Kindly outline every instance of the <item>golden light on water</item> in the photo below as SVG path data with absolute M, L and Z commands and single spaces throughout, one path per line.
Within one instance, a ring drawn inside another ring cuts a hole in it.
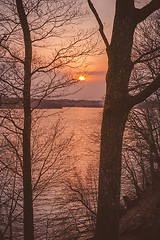
M 78 78 L 79 81 L 85 81 L 86 79 L 87 78 L 83 75 L 80 75 Z

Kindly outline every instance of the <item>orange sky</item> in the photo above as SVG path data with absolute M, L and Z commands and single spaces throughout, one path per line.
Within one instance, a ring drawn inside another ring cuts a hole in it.
M 89 57 L 87 60 L 87 64 L 85 68 L 80 67 L 76 69 L 72 70 L 75 75 L 77 79 L 81 74 L 86 76 L 86 81 L 82 81 L 84 82 L 79 84 L 81 84 L 83 89 L 79 92 L 73 96 L 69 96 L 69 98 L 76 99 L 87 99 L 96 100 L 100 99 L 104 96 L 105 92 L 105 77 L 107 69 L 107 57 L 105 53 L 104 54 L 97 56 L 94 55 Z M 110 43 L 114 16 L 115 8 L 115 4 L 116 0 L 92 0 L 93 3 L 96 8 L 99 15 L 104 25 L 106 35 Z M 94 28 L 98 29 L 98 25 L 91 11 L 90 11 L 87 22 L 80 22 L 80 28 L 85 30 Z M 105 50 L 105 46 L 102 40 L 100 47 Z M 144 0 L 139 1 L 139 3 L 145 2 L 144 1 Z M 47 53 L 51 52 L 50 48 Z M 86 7 L 90 10 L 87 4 Z
M 107 57 L 105 53 L 101 55 L 89 57 L 88 62 L 90 63 L 88 67 L 84 70 L 85 71 L 86 81 L 82 83 L 83 89 L 74 96 L 74 95 L 69 98 L 78 99 L 83 99 L 98 100 L 102 98 L 105 94 L 105 77 L 107 69 Z M 105 28 L 105 32 L 110 42 L 113 21 L 115 6 L 115 0 L 93 0 L 93 4 L 94 4 L 104 24 Z M 97 28 L 98 30 L 98 26 L 96 21 L 92 13 L 90 13 L 88 24 L 88 27 L 93 28 Z M 77 78 L 81 73 L 83 74 L 83 69 L 78 69 L 77 74 Z M 105 47 L 102 41 L 101 44 L 101 49 L 105 48 Z

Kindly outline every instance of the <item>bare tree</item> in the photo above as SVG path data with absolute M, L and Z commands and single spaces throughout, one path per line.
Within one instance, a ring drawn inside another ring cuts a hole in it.
M 61 219 L 58 216 L 57 220 L 59 220 L 60 228 L 59 234 L 63 236 L 57 239 L 64 239 L 64 235 L 66 239 L 88 239 L 94 235 L 95 228 L 95 224 L 97 208 L 97 201 L 98 177 L 97 164 L 93 164 L 88 166 L 87 171 L 83 174 L 75 169 L 72 170 L 72 175 L 67 178 L 65 182 L 64 196 L 62 201 L 60 198 L 60 202 L 62 202 L 62 207 L 65 213 Z M 56 217 L 53 221 L 53 223 L 56 222 Z
M 120 207 L 120 193 L 121 171 L 122 140 L 126 121 L 131 108 L 135 105 L 143 101 L 147 98 L 160 87 L 160 77 L 159 72 L 155 72 L 149 80 L 147 85 L 139 92 L 133 95 L 130 94 L 129 85 L 130 76 L 134 67 L 140 63 L 143 56 L 148 56 L 149 52 L 145 52 L 142 57 L 134 59 L 131 58 L 131 54 L 133 43 L 134 32 L 138 24 L 147 18 L 151 14 L 160 8 L 159 0 L 153 0 L 149 3 L 140 9 L 136 8 L 134 0 L 129 1 L 125 0 L 116 0 L 116 8 L 111 43 L 109 43 L 103 29 L 103 24 L 94 6 L 90 0 L 88 0 L 89 6 L 95 16 L 98 23 L 100 33 L 105 45 L 108 58 L 108 69 L 106 77 L 106 81 L 107 85 L 106 90 L 106 95 L 103 116 L 101 135 L 101 150 L 99 174 L 98 210 L 97 215 L 95 239 L 101 240 L 109 238 L 115 240 L 119 239 L 119 229 Z
M 33 202 L 35 216 L 34 220 L 35 228 L 35 239 L 42 239 L 45 235 L 47 219 L 50 216 L 55 217 L 54 209 L 57 208 L 58 204 L 55 199 L 54 191 L 56 196 L 60 195 L 63 188 L 62 179 L 66 178 L 66 176 L 71 169 L 73 163 L 71 158 L 71 154 L 73 147 L 72 135 L 70 136 L 66 136 L 66 129 L 62 121 L 56 120 L 48 126 L 46 123 L 51 116 L 46 117 L 42 117 L 37 120 L 35 125 L 34 119 L 32 119 L 34 124 L 31 133 L 31 139 L 32 175 L 32 180 Z M 9 238 L 9 230 L 12 229 L 12 237 L 17 239 L 21 239 L 23 235 L 23 194 L 22 161 L 22 140 L 21 136 L 11 134 L 11 125 L 9 130 L 5 129 L 2 134 L 2 138 L 0 150 L 1 152 L 0 168 L 1 170 L 0 175 L 2 180 L 0 193 L 1 197 L 0 208 L 2 214 L 1 227 L 2 235 L 5 239 Z M 50 215 L 50 209 L 54 210 Z M 59 191 L 57 194 L 57 186 Z M 5 124 L 6 128 L 7 124 Z
M 144 104 L 140 107 L 131 111 L 127 124 L 126 129 L 126 135 L 124 138 L 123 152 L 124 164 L 123 168 L 127 169 L 128 175 L 136 191 L 136 196 L 140 197 L 141 192 L 145 190 L 147 186 L 153 184 L 157 177 L 157 173 L 159 170 L 159 146 L 160 142 L 159 129 L 159 106 L 158 101 L 160 100 L 156 92 L 156 96 L 154 99 L 146 100 Z
M 140 196 L 141 191 L 142 191 L 147 187 L 145 186 L 154 182 L 155 163 L 158 164 L 159 152 L 159 134 L 158 130 L 159 114 L 159 91 L 157 91 L 141 105 L 133 110 L 129 116 L 128 122 L 126 128 L 126 133 L 124 139 L 124 149 L 123 154 L 127 169 L 134 185 L 136 190 L 137 196 Z M 137 26 L 134 36 L 134 43 L 132 51 L 132 59 L 139 59 L 140 63 L 136 66 L 132 72 L 132 75 L 130 79 L 130 85 L 133 85 L 129 88 L 134 92 L 131 94 L 136 94 L 137 90 L 142 91 L 144 87 L 148 85 L 148 82 L 153 78 L 154 74 L 158 75 L 159 71 L 158 67 L 160 63 L 159 52 L 160 41 L 159 40 L 159 31 L 157 31 L 159 24 L 159 10 L 153 14 L 147 19 Z M 137 172 L 141 169 L 141 171 Z
M 18 167 L 16 173 L 22 177 L 23 181 L 23 201 L 24 223 L 24 239 L 34 239 L 33 202 L 33 192 L 41 182 L 41 178 L 47 169 L 51 169 L 52 163 L 47 163 L 50 158 L 50 152 L 42 165 L 38 176 L 36 180 L 32 178 L 32 163 L 36 164 L 35 156 L 32 152 L 31 140 L 32 126 L 32 117 L 34 113 L 34 108 L 46 97 L 53 97 L 62 95 L 67 88 L 76 82 L 74 78 L 68 74 L 65 74 L 63 68 L 67 66 L 70 67 L 74 61 L 79 61 L 78 64 L 81 64 L 80 59 L 89 54 L 92 48 L 87 44 L 82 44 L 83 41 L 87 41 L 88 37 L 92 33 L 84 34 L 77 33 L 75 37 L 70 38 L 68 31 L 69 24 L 75 23 L 81 17 L 85 14 L 81 7 L 83 2 L 74 0 L 62 1 L 48 1 L 36 0 L 26 1 L 19 0 L 6 2 L 2 0 L 0 4 L 1 6 L 0 18 L 1 36 L 0 43 L 1 53 L 0 57 L 1 65 L 0 69 L 1 91 L 3 95 L 2 102 L 5 102 L 5 107 L 18 108 L 23 108 L 23 115 L 18 111 L 12 111 L 12 109 L 3 109 L 1 112 L 1 125 L 7 132 L 3 135 L 7 144 L 4 146 L 9 146 L 8 150 L 13 152 L 16 156 Z M 32 110 L 31 103 L 32 98 L 39 99 L 36 105 Z M 48 144 L 53 153 L 53 141 L 55 136 L 53 134 L 52 138 Z M 49 58 L 45 55 L 44 51 L 53 52 Z M 50 177 L 43 185 L 37 196 L 50 180 Z M 57 151 L 57 156 L 61 155 L 62 147 Z M 64 34 L 63 42 L 59 40 Z M 14 172 L 12 164 L 10 170 Z M 8 170 L 11 166 L 6 166 Z M 67 140 L 64 144 L 68 145 Z M 64 41 L 65 37 L 68 41 Z M 42 157 L 43 151 L 40 156 Z

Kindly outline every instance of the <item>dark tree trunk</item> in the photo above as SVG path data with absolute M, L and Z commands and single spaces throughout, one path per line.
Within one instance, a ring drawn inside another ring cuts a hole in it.
M 23 5 L 22 0 L 16 0 L 17 8 L 24 37 L 25 50 L 24 71 L 24 83 L 23 96 L 24 118 L 23 140 L 23 187 L 24 201 L 23 199 L 24 205 L 24 240 L 34 240 L 34 234 L 33 213 L 32 189 L 31 176 L 31 148 L 30 150 L 31 144 L 31 98 L 30 94 L 31 82 L 31 73 L 32 51 L 32 46 L 29 27 Z
M 116 112 L 115 109 L 104 109 L 103 121 L 102 126 L 101 147 L 101 151 L 99 176 L 99 198 L 98 207 L 96 235 L 96 240 L 108 239 L 117 240 L 119 237 L 119 218 L 120 190 L 121 168 L 121 159 L 122 139 L 125 123 L 127 118 L 128 112 L 120 111 Z
M 132 45 L 134 29 L 134 25 L 132 22 L 132 17 L 127 14 L 117 9 L 115 19 L 112 40 L 108 54 L 109 63 L 106 81 L 107 85 L 105 102 L 103 115 L 103 119 L 101 133 L 101 152 L 100 159 L 99 182 L 98 209 L 97 218 L 95 239 L 98 240 L 110 239 L 115 240 L 119 239 L 120 195 L 121 171 L 121 162 L 122 142 L 125 125 L 131 106 L 130 99 L 128 93 L 128 85 L 129 79 L 133 66 L 130 57 Z
M 101 151 L 100 160 L 99 181 L 98 208 L 97 219 L 96 232 L 95 239 L 99 240 L 110 239 L 115 240 L 119 239 L 119 223 L 120 211 L 119 213 L 120 205 L 120 194 L 121 172 L 121 162 L 122 142 L 125 125 L 129 112 L 131 108 L 130 100 L 127 91 L 124 91 L 124 80 L 128 82 L 128 72 L 131 71 L 131 68 L 124 68 L 120 61 L 119 64 L 115 61 L 118 59 L 113 59 L 114 64 L 110 65 L 108 70 L 107 77 L 107 87 L 106 98 L 104 107 L 102 127 L 101 132 Z M 126 58 L 125 54 L 120 56 L 125 58 Z

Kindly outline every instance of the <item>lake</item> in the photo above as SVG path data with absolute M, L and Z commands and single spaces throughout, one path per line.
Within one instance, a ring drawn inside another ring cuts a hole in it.
M 80 108 L 74 107 L 72 108 L 64 108 L 61 110 L 54 109 L 45 111 L 44 118 L 40 124 L 48 131 L 50 131 L 51 125 L 55 123 L 59 119 L 61 120 L 60 124 L 64 125 L 64 132 L 61 136 L 61 138 L 65 138 L 73 135 L 74 146 L 71 152 L 71 158 L 75 158 L 74 164 L 78 171 L 80 171 L 85 174 L 86 171 L 89 166 L 94 164 L 98 167 L 99 158 L 100 140 L 101 121 L 102 117 L 103 109 L 101 108 Z M 129 182 L 124 183 L 122 181 L 122 195 L 127 194 L 130 187 Z M 122 177 L 122 179 L 125 179 L 126 175 L 124 170 Z
M 74 107 L 76 108 L 64 108 L 61 110 L 54 109 L 45 111 L 43 118 L 40 123 L 39 125 L 47 131 L 49 132 L 53 124 L 60 120 L 60 124 L 63 126 L 64 130 L 65 131 L 61 134 L 61 138 L 71 137 L 69 136 L 73 135 L 73 140 L 75 145 L 73 148 L 72 154 L 76 157 L 77 161 L 75 163 L 76 166 L 85 169 L 91 161 L 95 161 L 96 156 L 95 158 L 91 152 L 92 150 L 99 151 L 99 148 L 94 144 L 93 146 L 93 140 L 92 138 L 94 134 L 100 133 L 101 125 L 101 118 L 103 109 L 101 108 L 78 108 Z M 98 141 L 97 144 L 98 146 Z
M 54 179 L 49 188 L 40 195 L 35 202 L 35 209 L 37 222 L 40 216 L 44 219 L 46 215 L 50 216 L 49 227 L 49 232 L 53 229 L 57 228 L 61 229 L 62 225 L 67 227 L 75 228 L 71 222 L 73 223 L 73 215 L 78 223 L 78 227 L 83 231 L 86 214 L 86 210 L 83 205 L 79 201 L 79 196 L 75 194 L 76 193 L 70 189 L 70 183 L 74 189 L 78 188 L 82 188 L 81 184 L 82 183 L 87 192 L 86 195 L 90 194 L 94 195 L 90 201 L 91 206 L 96 212 L 96 205 L 93 201 L 96 197 L 98 172 L 99 152 L 99 140 L 96 136 L 100 134 L 101 124 L 102 108 L 63 108 L 62 110 L 52 109 L 45 111 L 42 119 L 35 124 L 34 130 L 36 130 L 36 125 L 40 130 L 41 128 L 43 133 L 38 140 L 43 142 L 46 133 L 50 133 L 53 135 L 55 131 L 59 128 L 60 136 L 57 135 L 58 141 L 53 143 L 55 144 L 54 151 L 58 152 L 57 148 L 58 144 L 62 142 L 65 146 L 65 141 L 72 136 L 71 142 L 71 146 L 66 145 L 66 151 L 61 152 L 62 156 L 58 155 L 57 161 L 48 172 L 46 178 L 48 178 L 55 169 L 59 170 L 54 174 Z M 37 227 L 40 229 L 44 229 L 44 223 L 43 220 L 40 227 L 40 221 Z M 52 235 L 56 239 L 60 239 L 55 231 Z M 36 110 L 37 115 L 43 110 Z M 36 237 L 38 238 L 42 236 L 42 232 Z M 38 170 L 41 163 L 38 160 Z M 77 174 L 81 181 L 81 183 L 77 179 Z M 55 159 L 55 153 L 53 153 L 53 159 Z M 62 126 L 62 129 L 58 126 Z M 84 193 L 84 189 L 81 189 Z M 52 125 L 54 125 L 53 130 Z M 93 181 L 91 186 L 92 179 Z M 53 133 L 51 133 L 52 129 Z M 34 176 L 36 176 L 35 172 Z
M 65 156 L 65 161 L 63 161 L 63 167 L 71 166 L 71 170 L 65 172 L 65 169 L 62 175 L 60 174 L 58 179 L 55 174 L 56 181 L 46 194 L 42 195 L 36 207 L 38 214 L 46 213 L 46 211 L 54 213 L 54 224 L 58 224 L 55 226 L 61 226 L 61 219 L 64 218 L 63 225 L 65 225 L 71 219 L 73 215 L 78 223 L 79 228 L 84 228 L 83 223 L 86 216 L 86 209 L 80 201 L 80 195 L 76 193 L 72 190 L 79 189 L 83 192 L 86 191 L 86 195 L 90 195 L 88 199 L 90 206 L 93 211 L 96 211 L 96 206 L 95 202 L 97 197 L 96 193 L 97 189 L 99 154 L 99 140 L 101 125 L 101 121 L 103 109 L 101 108 L 64 108 L 61 110 L 47 110 L 45 113 L 40 125 L 49 132 L 53 123 L 54 125 L 60 118 L 60 124 L 65 128 L 60 137 L 60 141 L 66 139 L 73 134 L 73 148 L 72 146 Z M 122 178 L 122 196 L 126 195 L 131 189 L 131 185 L 129 181 L 127 181 L 125 171 L 123 171 Z M 50 228 L 53 228 L 52 223 Z M 66 189 L 65 183 L 68 187 Z M 46 205 L 44 200 L 44 199 L 46 199 Z M 72 189 L 70 187 L 71 182 Z M 41 207 L 43 202 L 43 208 Z

